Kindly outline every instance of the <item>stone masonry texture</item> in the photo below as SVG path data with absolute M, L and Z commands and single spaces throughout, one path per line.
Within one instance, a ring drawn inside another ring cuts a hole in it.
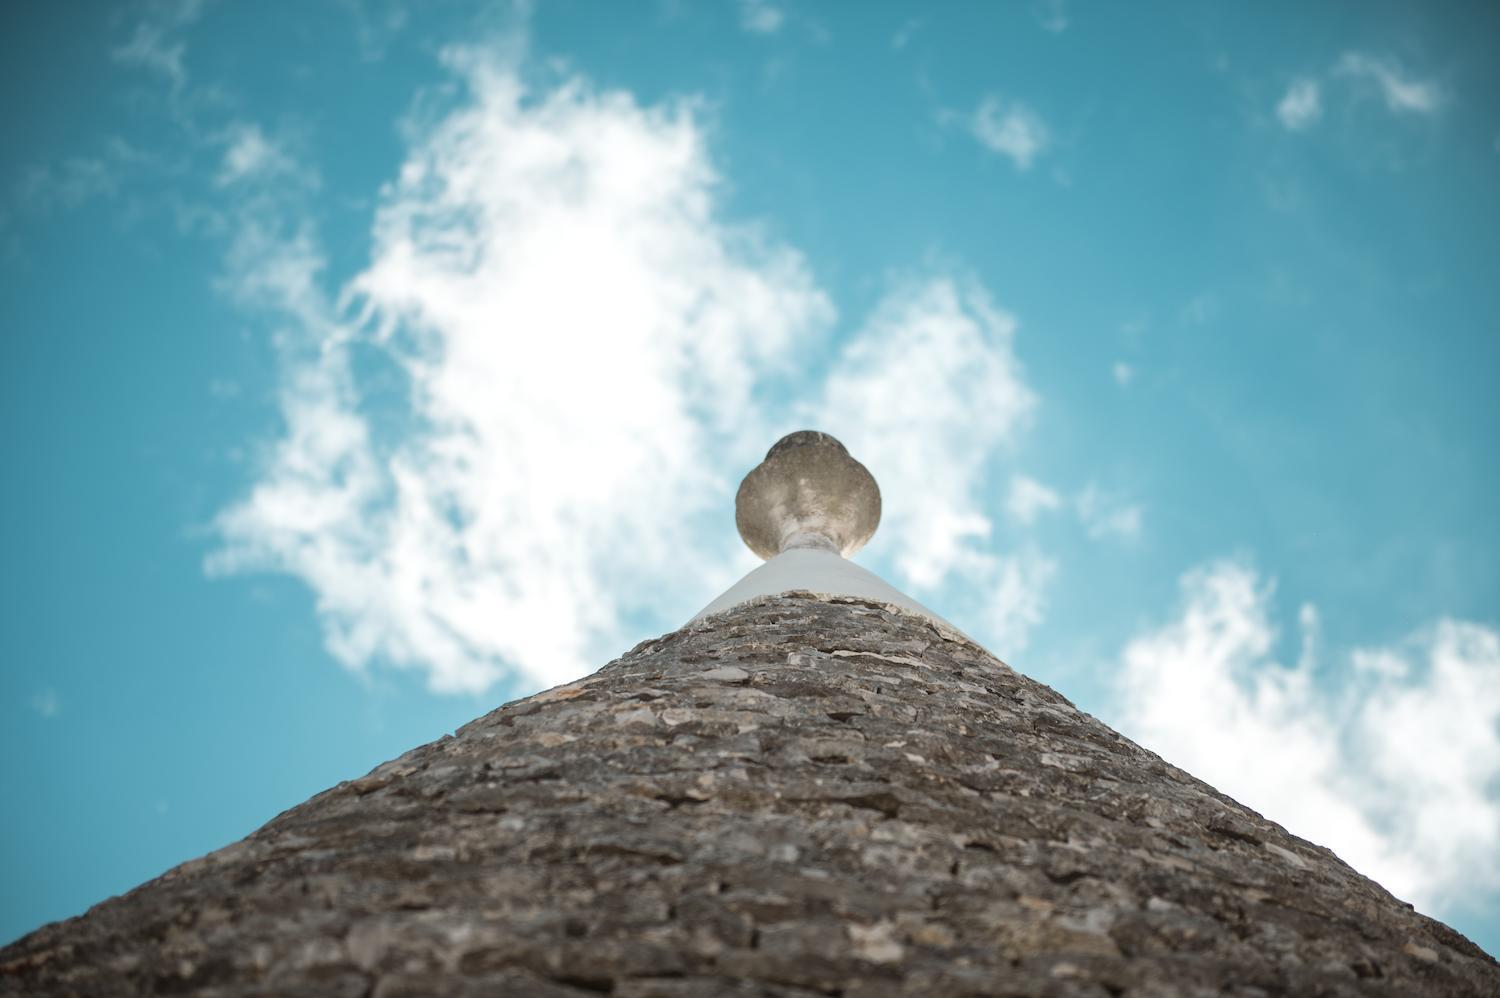
M 0 994 L 51 995 L 523 996 L 541 998 L 737 996 L 1500 995 L 1500 965 L 1461 935 L 1412 909 L 1338 860 L 1156 757 L 960 637 L 884 604 L 793 594 L 756 600 L 639 646 L 587 679 L 512 703 L 282 814 L 247 838 L 0 950 Z

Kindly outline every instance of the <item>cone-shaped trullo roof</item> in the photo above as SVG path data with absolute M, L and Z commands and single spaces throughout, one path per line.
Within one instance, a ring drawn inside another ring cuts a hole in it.
M 641 645 L 586 679 L 518 701 L 284 813 L 243 841 L 184 865 L 78 918 L 44 927 L 0 952 L 0 992 L 29 994 L 396 995 L 643 996 L 1276 995 L 1500 995 L 1500 966 L 1465 938 L 1404 904 L 1318 846 L 1298 838 L 1132 743 L 910 603 L 860 589 L 830 596 L 841 575 L 812 570 L 806 592 L 762 592 Z M 840 506 L 820 489 L 841 487 L 819 462 L 853 462 L 830 437 L 795 434 L 788 474 L 741 490 L 740 527 L 754 547 L 776 558 L 787 547 L 837 557 L 866 539 L 878 517 L 878 491 Z M 795 522 L 799 528 L 766 541 L 765 528 Z

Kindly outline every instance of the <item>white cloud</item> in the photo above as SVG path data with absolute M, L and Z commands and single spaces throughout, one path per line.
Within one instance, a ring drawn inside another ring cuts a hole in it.
M 992 572 L 995 582 L 989 589 L 991 595 L 985 618 L 993 646 L 1001 650 L 1002 657 L 1018 654 L 1028 646 L 1031 629 L 1043 622 L 1046 607 L 1045 596 L 1057 572 L 1057 561 L 1032 550 L 1026 550 L 1017 555 L 997 558 Z
M 920 593 L 945 592 L 979 621 L 981 632 L 998 631 L 1008 651 L 1024 647 L 1027 628 L 1041 619 L 1042 590 L 1052 577 L 1053 564 L 1040 555 L 1002 556 L 994 553 L 994 522 L 982 493 L 995 458 L 1017 440 L 1037 403 L 1035 393 L 1026 385 L 1013 350 L 1015 319 L 996 307 L 981 287 L 936 277 L 889 293 L 866 325 L 845 346 L 829 376 L 816 422 L 843 440 L 876 477 L 883 494 L 884 520 L 871 551 L 887 552 L 901 584 Z
M 1355 52 L 1343 54 L 1333 71 L 1337 74 L 1370 82 L 1377 88 L 1389 110 L 1394 113 L 1409 112 L 1427 114 L 1434 112 L 1442 105 L 1443 97 L 1441 89 L 1435 82 L 1415 80 L 1404 75 L 1399 66 L 1392 60 Z
M 868 322 L 845 346 L 828 380 L 820 419 L 873 471 L 886 499 L 885 540 L 895 543 L 895 563 L 903 579 L 918 589 L 935 589 L 949 573 L 980 557 L 975 544 L 990 536 L 993 524 L 980 505 L 979 492 L 990 458 L 1019 434 L 1035 404 L 1035 394 L 1024 384 L 1012 347 L 1015 319 L 996 308 L 982 289 L 941 277 L 891 293 Z
M 251 180 L 260 180 L 293 174 L 303 173 L 292 158 L 276 143 L 267 137 L 258 124 L 241 122 L 228 127 L 222 136 L 225 149 L 216 183 L 220 187 Z
M 624 92 L 599 92 L 575 78 L 546 93 L 528 93 L 509 66 L 467 50 L 447 57 L 468 82 L 471 100 L 417 135 L 398 178 L 384 188 L 374 228 L 371 263 L 339 296 L 358 314 L 351 320 L 320 289 L 321 252 L 308 229 L 247 212 L 229 259 L 233 293 L 285 313 L 282 408 L 285 427 L 247 497 L 218 519 L 225 546 L 209 565 L 218 572 L 268 567 L 298 576 L 312 588 L 330 649 L 351 668 L 378 660 L 424 671 L 434 690 L 477 691 L 518 671 L 534 684 L 576 678 L 619 650 L 631 614 L 661 610 L 657 593 L 726 571 L 736 552 L 720 521 L 734 483 L 769 436 L 755 392 L 786 363 L 788 352 L 827 326 L 832 310 L 795 254 L 721 220 L 695 104 L 643 108 Z M 407 386 L 403 402 L 381 401 L 367 390 L 372 362 Z M 713 529 L 693 533 L 705 516 Z
M 1136 371 L 1132 365 L 1120 359 L 1112 365 L 1111 372 L 1114 379 L 1121 388 L 1128 387 L 1135 377 Z
M 759 34 L 772 34 L 778 31 L 783 25 L 785 18 L 784 11 L 765 0 L 740 0 L 740 24 L 744 30 Z
M 1007 508 L 1012 518 L 1023 525 L 1028 525 L 1034 522 L 1040 512 L 1058 509 L 1063 501 L 1059 493 L 1031 477 L 1021 474 L 1012 476 L 1007 504 Z
M 1124 648 L 1117 721 L 1121 731 L 1295 833 L 1332 848 L 1353 867 L 1428 910 L 1439 910 L 1461 897 L 1500 888 L 1500 633 L 1476 624 L 1442 620 L 1396 646 L 1355 651 L 1349 686 L 1326 692 L 1315 682 L 1318 633 L 1316 609 L 1304 605 L 1302 653 L 1296 667 L 1282 666 L 1271 657 L 1275 636 L 1269 610 L 1271 587 L 1240 563 L 1226 562 L 1198 568 L 1183 577 L 1184 604 L 1180 618 Z
M 988 95 L 965 121 L 967 128 L 980 143 L 992 151 L 1010 158 L 1017 170 L 1027 171 L 1049 142 L 1049 132 L 1039 116 L 1022 102 L 1003 99 L 996 95 Z
M 1356 86 L 1379 95 L 1390 113 L 1432 114 L 1441 107 L 1445 98 L 1442 89 L 1434 82 L 1414 79 L 1406 75 L 1395 61 L 1364 53 L 1350 52 L 1344 54 L 1326 75 L 1327 79 L 1352 80 Z M 1324 109 L 1324 81 L 1311 77 L 1299 77 L 1291 82 L 1275 109 L 1277 119 L 1290 131 L 1306 131 L 1321 119 Z
M 406 162 L 380 195 L 368 267 L 335 293 L 323 287 L 324 253 L 306 217 L 307 188 L 295 163 L 257 184 L 226 183 L 225 195 L 241 204 L 224 286 L 243 303 L 281 315 L 283 436 L 269 449 L 247 496 L 217 519 L 224 546 L 209 561 L 210 572 L 281 570 L 309 584 L 332 653 L 354 670 L 377 662 L 421 671 L 436 691 L 478 691 L 516 674 L 531 684 L 557 683 L 591 670 L 647 627 L 676 624 L 660 594 L 682 593 L 684 615 L 727 581 L 745 556 L 723 518 L 738 480 L 778 434 L 794 428 L 762 402 L 824 332 L 834 311 L 797 254 L 721 217 L 697 102 L 648 107 L 574 77 L 545 92 L 528 92 L 510 63 L 461 49 L 446 56 L 468 85 L 467 103 L 415 132 Z M 983 488 L 995 458 L 1021 433 L 1036 402 L 1013 353 L 1014 322 L 976 284 L 937 276 L 892 290 L 843 348 L 815 403 L 790 408 L 841 438 L 878 476 L 887 504 L 878 538 L 902 584 L 930 595 L 952 582 L 979 633 L 998 633 L 1008 651 L 1023 647 L 1057 566 L 1038 551 L 996 552 Z M 259 131 L 245 133 L 223 176 L 262 176 L 268 160 Z
M 1293 81 L 1276 108 L 1277 117 L 1287 129 L 1295 131 L 1305 130 L 1315 123 L 1322 114 L 1321 89 L 1317 81 L 1303 78 Z
M 1111 537 L 1123 540 L 1131 540 L 1138 536 L 1141 530 L 1144 510 L 1140 505 L 1125 503 L 1105 493 L 1095 483 L 1090 483 L 1075 498 L 1076 511 L 1089 537 L 1097 540 Z

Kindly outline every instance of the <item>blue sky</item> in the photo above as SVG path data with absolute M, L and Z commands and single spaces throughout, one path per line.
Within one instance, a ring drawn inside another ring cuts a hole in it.
M 511 699 L 587 672 L 641 639 L 677 627 L 755 563 L 733 534 L 732 489 L 780 434 L 810 425 L 839 435 L 882 483 L 886 521 L 859 560 L 1091 712 L 1500 952 L 1500 448 L 1500 279 L 1500 14 L 1481 5 L 979 4 L 634 3 L 253 5 L 181 3 L 4 8 L 0 236 L 5 489 L 0 765 L 8 817 L 0 834 L 0 940 L 13 938 L 246 834 L 281 810 Z

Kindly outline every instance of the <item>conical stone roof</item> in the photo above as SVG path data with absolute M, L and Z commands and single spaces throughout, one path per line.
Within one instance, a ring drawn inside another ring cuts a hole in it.
M 749 546 L 768 560 L 681 630 L 642 645 L 586 679 L 518 701 L 286 812 L 244 840 L 0 950 L 0 993 L 402 996 L 741 996 L 1500 995 L 1500 965 L 1459 934 L 1411 909 L 1319 847 L 1297 838 L 1120 736 L 1046 687 L 1014 672 L 926 608 L 845 560 L 875 532 L 882 502 L 874 478 L 832 436 L 804 430 L 781 439 L 739 488 L 736 524 Z
M 791 594 L 758 598 L 640 646 L 587 679 L 512 703 L 283 814 L 246 839 L 0 950 L 0 994 L 417 995 L 617 996 L 1154 995 L 1500 995 L 1500 966 L 1461 935 L 1400 902 L 1322 848 L 1296 837 L 1160 759 L 927 617 L 876 601 Z

